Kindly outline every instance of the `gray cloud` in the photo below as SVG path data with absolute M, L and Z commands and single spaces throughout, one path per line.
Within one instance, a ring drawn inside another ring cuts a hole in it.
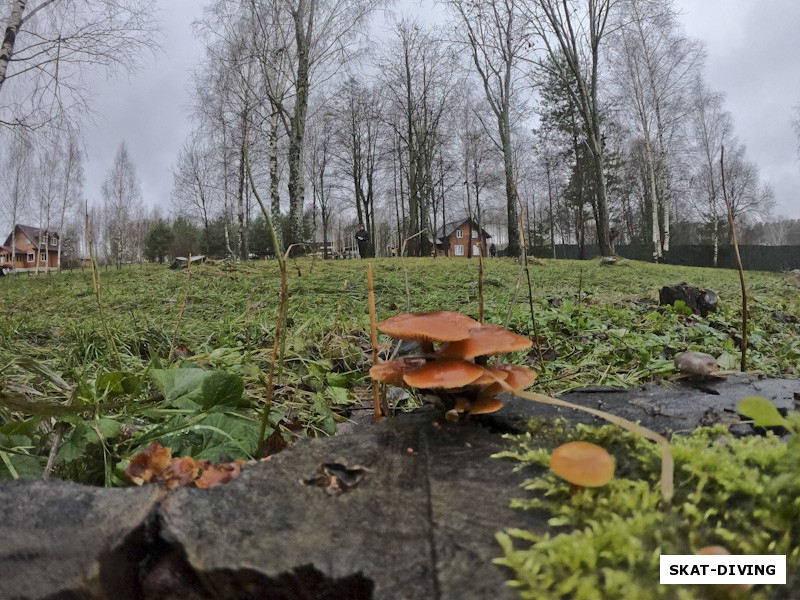
M 732 113 L 738 138 L 747 145 L 749 158 L 759 166 L 763 181 L 773 184 L 776 195 L 776 214 L 800 218 L 800 163 L 796 153 L 797 141 L 792 128 L 793 107 L 800 102 L 800 67 L 796 59 L 800 52 L 800 39 L 795 32 L 800 19 L 800 3 L 794 0 L 680 0 L 676 3 L 685 13 L 683 20 L 688 33 L 706 43 L 709 57 L 706 74 L 710 87 L 726 94 L 726 108 Z

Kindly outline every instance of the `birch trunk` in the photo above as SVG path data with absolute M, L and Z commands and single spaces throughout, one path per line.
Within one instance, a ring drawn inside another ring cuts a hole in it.
M 27 4 L 27 0 L 16 0 L 13 4 L 10 16 L 7 22 L 3 43 L 0 49 L 0 92 L 7 77 L 7 69 L 13 55 L 14 45 L 16 41 L 16 37 L 23 20 L 23 14 Z

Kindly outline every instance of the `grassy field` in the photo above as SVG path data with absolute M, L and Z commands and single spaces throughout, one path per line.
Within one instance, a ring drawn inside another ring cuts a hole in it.
M 0 329 L 0 477 L 40 476 L 48 460 L 55 475 L 92 483 L 123 484 L 119 468 L 137 450 L 156 438 L 180 453 L 208 459 L 254 457 L 278 312 L 279 274 L 276 262 L 193 266 L 191 273 L 153 266 L 100 270 L 100 302 L 93 291 L 90 270 L 51 275 L 0 278 L 3 317 Z M 739 282 L 735 271 L 675 267 L 631 262 L 624 266 L 602 267 L 596 262 L 548 261 L 530 267 L 532 298 L 520 267 L 508 259 L 485 261 L 484 298 L 486 321 L 500 323 L 536 339 L 534 351 L 509 358 L 541 372 L 536 388 L 553 394 L 587 384 L 630 386 L 673 374 L 673 354 L 690 348 L 717 355 L 723 368 L 736 368 L 740 358 L 737 342 L 741 318 Z M 370 395 L 366 373 L 371 361 L 365 261 L 290 260 L 287 335 L 272 401 L 267 434 L 277 430 L 283 436 L 328 434 Z M 456 310 L 478 317 L 478 266 L 476 261 L 410 259 L 378 259 L 373 262 L 378 319 L 407 310 Z M 772 375 L 795 376 L 800 368 L 799 327 L 788 318 L 800 314 L 800 281 L 782 274 L 748 273 L 751 318 L 748 368 Z M 686 313 L 686 309 L 657 306 L 659 287 L 682 282 L 717 291 L 721 310 L 704 320 Z M 220 374 L 218 380 L 205 380 L 208 373 Z

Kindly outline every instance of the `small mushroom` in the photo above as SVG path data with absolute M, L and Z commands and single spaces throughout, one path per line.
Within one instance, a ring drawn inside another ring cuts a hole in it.
M 470 403 L 468 411 L 470 415 L 490 414 L 499 411 L 503 406 L 503 402 L 497 398 L 492 396 L 484 396 Z
M 493 324 L 487 324 L 471 329 L 467 338 L 455 341 L 447 342 L 440 347 L 438 354 L 446 358 L 457 358 L 470 359 L 481 356 L 501 354 L 527 349 L 532 346 L 532 340 L 528 338 L 514 333 L 499 325 Z
M 406 384 L 411 387 L 429 389 L 448 389 L 459 388 L 469 385 L 479 378 L 484 374 L 484 368 L 471 362 L 460 360 L 438 360 L 419 367 L 405 374 L 403 378 Z
M 467 415 L 476 415 L 495 413 L 503 407 L 503 402 L 495 397 L 480 397 L 473 400 L 460 396 L 456 399 L 454 408 L 446 413 L 445 418 L 453 421 L 458 420 Z
M 605 485 L 613 478 L 615 468 L 614 461 L 610 454 L 600 446 L 588 442 L 576 441 L 561 445 L 552 452 L 550 462 L 550 468 L 557 475 L 571 484 L 570 493 L 574 494 L 584 488 L 589 487 L 599 487 Z
M 480 323 L 469 317 L 460 313 L 452 311 L 438 311 L 423 313 L 407 313 L 396 315 L 378 323 L 376 327 L 389 336 L 402 340 L 419 342 L 424 352 L 433 354 L 433 342 L 450 342 L 468 338 L 470 334 L 470 329 L 480 326 Z
M 422 366 L 426 363 L 426 359 L 421 357 L 403 357 L 377 364 L 370 368 L 369 374 L 373 380 L 400 387 L 405 386 L 404 375 Z

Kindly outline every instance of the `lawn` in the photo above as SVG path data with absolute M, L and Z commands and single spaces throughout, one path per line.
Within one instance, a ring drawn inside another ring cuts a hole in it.
M 4 318 L 0 324 L 0 477 L 39 476 L 45 468 L 62 477 L 95 484 L 125 485 L 121 470 L 131 456 L 155 439 L 179 454 L 211 459 L 255 457 L 279 305 L 280 273 L 274 260 L 242 264 L 212 263 L 174 272 L 161 265 L 100 270 L 100 296 L 94 294 L 90 270 L 49 275 L 4 277 L 0 282 Z M 535 339 L 534 350 L 509 358 L 541 372 L 535 390 L 555 394 L 583 385 L 631 386 L 673 374 L 673 354 L 690 348 L 717 355 L 723 368 L 736 368 L 739 362 L 740 290 L 736 272 L 627 262 L 624 266 L 602 267 L 596 262 L 548 261 L 529 267 L 532 299 L 524 272 L 510 259 L 485 260 L 483 290 L 486 321 L 504 324 Z M 287 332 L 270 407 L 267 431 L 279 443 L 299 436 L 326 435 L 371 398 L 367 374 L 371 360 L 365 260 L 327 261 L 304 259 L 289 262 Z M 472 260 L 374 259 L 373 264 L 378 319 L 403 311 L 455 310 L 479 317 L 478 263 Z M 748 272 L 750 319 L 748 369 L 776 375 L 795 377 L 800 365 L 800 340 L 797 327 L 799 281 L 789 275 Z M 681 307 L 658 307 L 659 287 L 682 282 L 715 290 L 720 298 L 720 311 L 702 320 Z M 388 349 L 388 338 L 380 337 L 382 351 Z

